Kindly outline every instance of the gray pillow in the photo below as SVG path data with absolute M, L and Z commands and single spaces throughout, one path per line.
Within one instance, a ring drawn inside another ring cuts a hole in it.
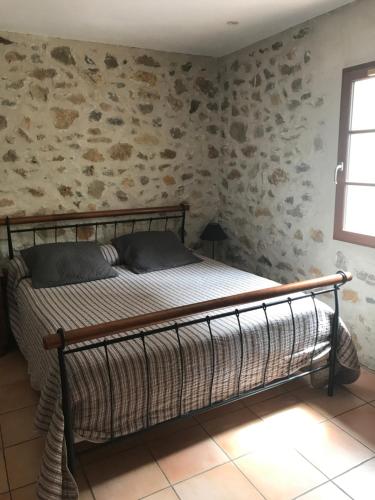
M 197 257 L 180 242 L 175 234 L 171 231 L 145 231 L 126 235 L 116 238 L 112 242 L 119 254 L 121 264 L 125 264 L 133 273 L 139 274 L 178 267 L 199 262 L 202 260 Z
M 45 288 L 54 287 L 77 283 L 81 283 L 113 277 L 117 277 L 117 272 L 106 262 L 98 245 L 93 242 L 67 242 L 65 243 L 57 243 L 38 245 L 21 251 L 21 255 L 30 271 L 32 279 L 32 284 L 33 288 Z

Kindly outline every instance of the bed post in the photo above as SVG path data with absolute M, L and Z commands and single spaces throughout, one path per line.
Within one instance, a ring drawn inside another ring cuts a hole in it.
M 183 203 L 181 205 L 182 211 L 182 215 L 181 234 L 181 241 L 184 245 L 185 241 L 185 225 L 186 215 L 186 211 L 188 208 L 189 207 L 185 204 Z
M 337 353 L 338 336 L 339 320 L 339 306 L 338 291 L 339 287 L 336 283 L 334 286 L 334 302 L 335 306 L 333 320 L 332 324 L 331 341 L 331 348 L 329 356 L 329 369 L 328 392 L 328 396 L 333 396 L 334 391 L 335 379 L 335 373 Z M 339 270 L 337 274 L 342 275 L 343 279 L 343 284 L 348 280 L 345 273 Z
M 13 259 L 14 255 L 12 240 L 11 230 L 10 225 L 10 220 L 8 216 L 6 218 L 6 228 L 7 232 L 8 248 L 9 258 L 10 260 Z
M 74 476 L 75 472 L 75 462 L 74 439 L 72 424 L 72 415 L 70 397 L 69 384 L 66 370 L 65 357 L 64 353 L 65 345 L 64 330 L 61 328 L 56 331 L 61 340 L 61 345 L 58 349 L 58 357 L 60 373 L 62 402 L 62 409 L 64 417 L 64 434 L 66 446 L 68 467 L 70 471 Z

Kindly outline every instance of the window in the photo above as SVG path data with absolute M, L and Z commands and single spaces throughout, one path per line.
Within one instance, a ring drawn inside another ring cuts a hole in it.
M 334 238 L 340 240 L 375 247 L 375 62 L 343 69 L 338 158 L 338 163 L 335 174 L 336 192 Z

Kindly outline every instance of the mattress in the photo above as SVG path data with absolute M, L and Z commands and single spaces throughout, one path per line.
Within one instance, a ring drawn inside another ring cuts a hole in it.
M 74 435 L 79 438 L 102 442 L 113 436 L 125 435 L 214 403 L 228 399 L 253 388 L 307 368 L 328 358 L 333 309 L 316 299 L 316 312 L 311 295 L 292 303 L 295 326 L 295 336 L 289 304 L 269 307 L 267 311 L 270 328 L 268 336 L 266 317 L 263 310 L 241 313 L 239 317 L 241 333 L 236 315 L 179 329 L 182 357 L 178 349 L 178 339 L 175 329 L 149 337 L 146 341 L 148 373 L 141 338 L 107 346 L 109 371 L 104 348 L 82 351 L 66 356 L 72 402 Z M 12 328 L 18 344 L 28 363 L 32 386 L 41 391 L 36 420 L 38 428 L 48 434 L 38 487 L 38 497 L 44 499 L 78 498 L 77 487 L 67 468 L 63 432 L 64 426 L 56 351 L 43 351 L 42 338 L 61 327 L 67 330 L 125 318 L 141 314 L 272 286 L 277 283 L 208 259 L 188 266 L 139 275 L 117 265 L 118 278 L 46 289 L 32 289 L 30 278 L 21 271 L 20 258 L 11 262 L 9 276 L 9 299 Z M 360 373 L 357 356 L 349 332 L 341 321 L 339 327 L 338 369 L 353 379 Z M 110 385 L 114 390 L 111 398 Z

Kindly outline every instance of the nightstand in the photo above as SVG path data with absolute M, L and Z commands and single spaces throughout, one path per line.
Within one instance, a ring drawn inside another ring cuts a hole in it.
M 11 339 L 9 326 L 7 314 L 6 293 L 6 271 L 0 271 L 0 356 L 6 353 L 9 347 Z

